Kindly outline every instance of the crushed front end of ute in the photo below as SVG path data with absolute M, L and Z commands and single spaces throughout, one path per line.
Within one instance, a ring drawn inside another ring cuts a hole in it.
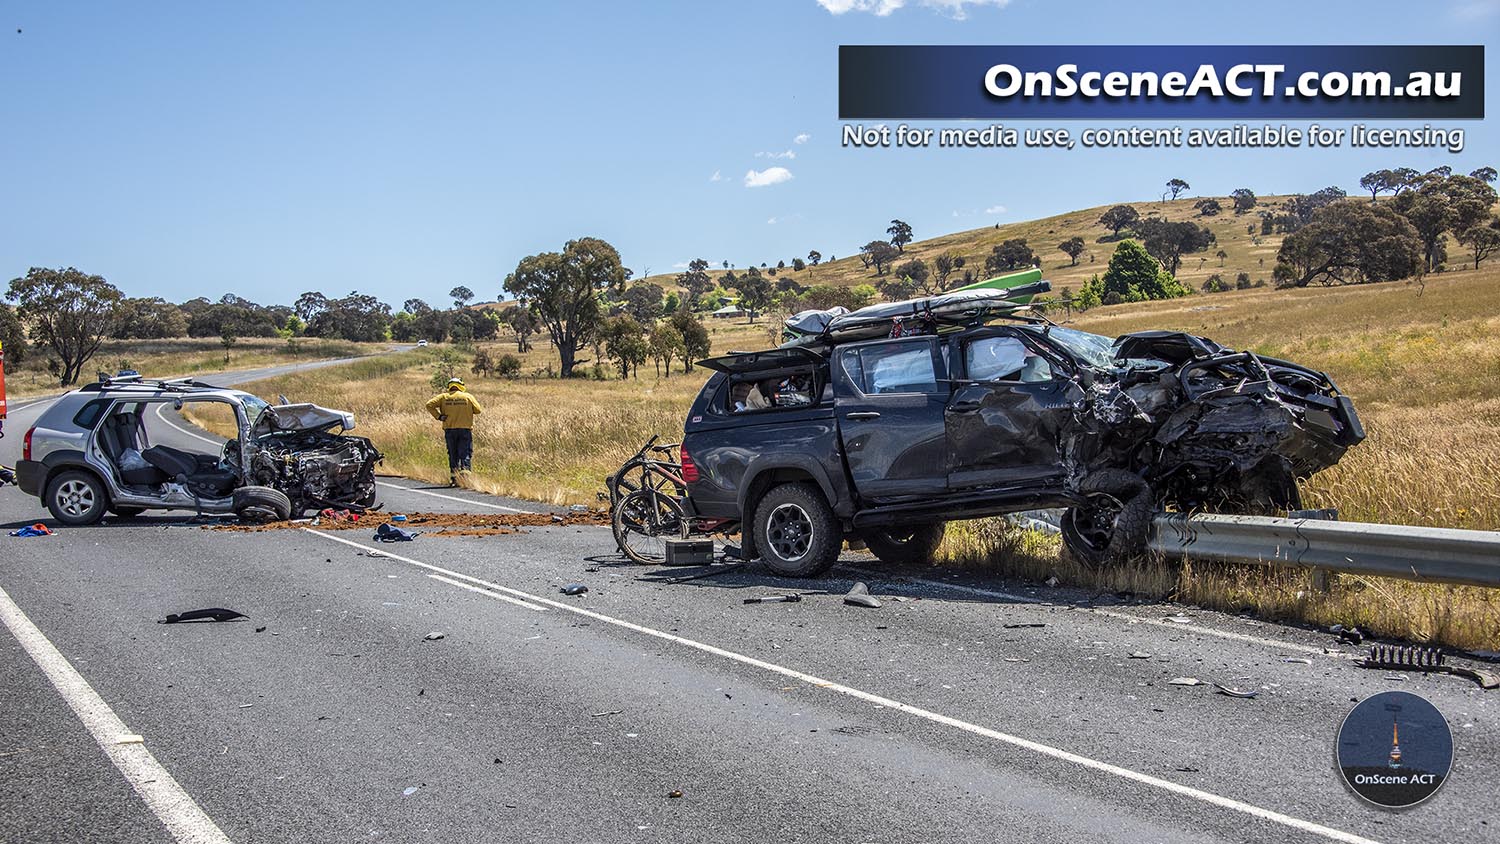
M 1180 332 L 1152 331 L 1121 336 L 1114 344 L 1116 368 L 1092 385 L 1090 400 L 1080 409 L 1074 450 L 1078 481 L 1106 467 L 1132 470 L 1149 483 L 1158 507 L 1267 515 L 1301 507 L 1296 482 L 1338 462 L 1348 448 L 1364 440 L 1365 433 L 1353 406 L 1326 374 L 1286 361 L 1227 349 L 1211 341 Z

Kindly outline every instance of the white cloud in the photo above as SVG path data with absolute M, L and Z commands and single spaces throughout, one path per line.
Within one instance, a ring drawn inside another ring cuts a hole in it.
M 817 0 L 818 4 L 834 15 L 839 15 L 852 11 L 865 12 L 880 16 L 887 16 L 908 4 L 909 0 Z M 937 11 L 957 20 L 964 20 L 967 16 L 967 7 L 989 6 L 1000 8 L 1007 6 L 1011 0 L 916 0 L 917 4 Z
M 768 186 L 790 181 L 793 177 L 791 172 L 783 167 L 775 166 L 761 171 L 751 170 L 747 172 L 744 178 L 744 187 L 751 188 Z
M 756 152 L 755 157 L 759 158 L 782 159 L 796 159 L 796 153 L 790 149 L 782 152 Z
M 708 181 L 713 182 L 719 182 L 724 180 L 723 176 L 721 175 L 721 171 L 716 169 Z
M 794 144 L 801 145 L 807 143 L 810 139 L 810 134 L 806 133 L 800 133 L 793 138 Z
M 689 266 L 689 262 L 685 261 L 681 261 L 673 264 L 671 268 L 679 270 L 686 270 Z
M 1467 22 L 1481 21 L 1496 15 L 1500 10 L 1500 0 L 1465 0 L 1452 8 L 1451 16 L 1457 20 Z
M 984 214 L 989 215 L 997 215 L 1006 213 L 1007 209 L 1004 205 L 999 205 L 997 204 L 984 209 Z
M 766 223 L 769 225 L 775 225 L 778 221 L 778 217 L 772 217 L 767 219 Z

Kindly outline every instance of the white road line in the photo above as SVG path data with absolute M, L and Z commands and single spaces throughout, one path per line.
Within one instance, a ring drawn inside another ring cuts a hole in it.
M 426 576 L 472 592 L 527 608 L 539 612 L 547 612 L 546 608 L 524 601 L 435 573 L 428 573 Z
M 121 739 L 133 733 L 88 683 L 0 587 L 0 619 L 41 669 L 109 758 L 177 842 L 197 844 L 229 844 L 230 840 L 185 791 L 142 743 L 120 743 Z
M 488 508 L 513 513 L 522 513 L 533 512 L 525 510 L 502 505 L 468 499 L 421 489 L 410 488 L 385 482 L 377 481 L 378 486 L 431 496 L 469 505 Z
M 377 486 L 425 495 L 474 506 L 514 513 L 524 513 L 529 511 L 498 504 L 468 499 L 425 490 L 410 488 L 377 480 Z M 224 443 L 196 433 L 172 421 L 163 415 L 166 403 L 159 403 L 156 409 L 156 414 L 164 423 L 182 433 L 221 448 Z
M 1107 617 L 1125 621 L 1132 624 L 1147 624 L 1179 632 L 1194 633 L 1255 644 L 1266 645 L 1321 656 L 1327 655 L 1322 647 L 1282 641 L 1201 626 L 1177 624 L 1116 611 L 1060 604 L 1030 596 L 920 578 L 898 576 L 900 580 L 935 588 L 1035 605 L 1052 606 L 1062 609 Z M 841 567 L 877 579 L 897 580 L 891 574 L 855 567 Z
M 1098 760 L 924 709 L 828 680 L 790 668 L 606 615 L 572 604 L 556 601 L 479 579 L 465 574 L 397 555 L 386 555 L 391 558 L 526 600 L 667 641 L 800 681 L 827 690 L 1046 756 L 1319 836 L 1348 844 L 1378 844 L 1371 839 Z M 361 549 L 378 550 L 366 545 L 309 528 L 302 528 L 308 533 Z

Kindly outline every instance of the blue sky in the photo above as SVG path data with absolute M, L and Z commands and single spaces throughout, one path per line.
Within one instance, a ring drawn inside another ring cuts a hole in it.
M 369 292 L 396 303 L 415 294 L 438 302 L 459 283 L 490 299 L 519 259 L 583 235 L 605 237 L 636 272 L 664 272 L 694 257 L 745 264 L 807 254 L 848 255 L 900 216 L 922 237 L 1116 201 L 1152 199 L 1170 176 L 1187 179 L 1197 193 L 1306 191 L 1335 182 L 1355 192 L 1360 174 L 1385 166 L 1500 166 L 1496 119 L 1469 122 L 1465 153 L 1352 150 L 1235 151 L 841 150 L 836 109 L 836 50 L 840 43 L 1208 43 L 1488 43 L 1500 29 L 1500 0 L 1221 3 L 910 0 L 763 0 L 759 2 L 255 3 L 71 3 L 13 0 L 0 5 L 0 147 L 5 201 L 0 204 L 0 281 L 34 266 L 72 265 L 104 275 L 131 295 L 161 295 L 173 300 L 231 292 L 259 301 L 289 301 L 304 290 Z M 747 175 L 783 167 L 791 179 L 750 188 Z M 1492 55 L 1486 87 L 1500 89 Z

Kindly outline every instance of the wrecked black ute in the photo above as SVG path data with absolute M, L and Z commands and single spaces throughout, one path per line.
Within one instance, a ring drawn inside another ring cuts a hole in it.
M 976 290 L 828 315 L 796 315 L 798 333 L 777 350 L 727 355 L 701 362 L 714 372 L 690 410 L 682 450 L 690 516 L 721 531 L 741 526 L 745 550 L 783 575 L 812 575 L 831 567 L 845 539 L 861 540 L 884 561 L 927 560 L 940 542 L 946 522 L 1044 508 L 1067 508 L 1060 527 L 1071 554 L 1090 566 L 1118 563 L 1144 551 L 1153 517 L 1165 509 L 1269 514 L 1299 507 L 1297 481 L 1333 464 L 1365 435 L 1353 406 L 1326 375 L 1292 363 L 1238 351 L 1181 332 L 1140 332 L 1116 340 L 1059 326 L 1027 313 L 1013 291 Z

